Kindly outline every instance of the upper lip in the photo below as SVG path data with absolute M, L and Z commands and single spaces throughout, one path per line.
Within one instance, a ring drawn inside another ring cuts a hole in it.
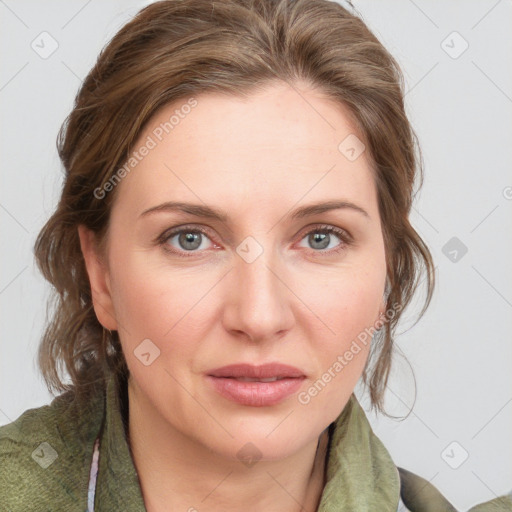
M 228 365 L 216 369 L 209 372 L 208 375 L 216 377 L 229 377 L 236 378 L 240 377 L 259 378 L 263 379 L 276 377 L 287 378 L 296 378 L 305 377 L 304 372 L 297 368 L 289 365 L 288 365 L 275 362 L 261 365 L 254 365 L 245 363 Z

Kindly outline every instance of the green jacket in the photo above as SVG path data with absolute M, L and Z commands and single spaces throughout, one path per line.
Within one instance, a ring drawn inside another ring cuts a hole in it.
M 78 408 L 70 391 L 59 396 L 48 405 L 26 411 L 13 422 L 0 428 L 0 511 L 5 512 L 51 512 L 55 511 L 136 512 L 145 511 L 141 490 L 126 437 L 124 408 L 121 397 L 126 396 L 126 382 L 119 384 L 110 376 L 104 393 L 94 398 L 86 408 Z M 456 510 L 428 481 L 395 465 L 389 453 L 373 432 L 362 408 L 353 394 L 339 417 L 329 426 L 330 440 L 328 450 L 326 482 L 317 512 L 363 511 L 374 512 L 439 512 Z M 512 511 L 512 496 L 508 495 L 473 507 L 470 512 Z M 98 463 L 98 472 L 95 480 L 94 462 Z M 98 449 L 93 458 L 95 444 Z

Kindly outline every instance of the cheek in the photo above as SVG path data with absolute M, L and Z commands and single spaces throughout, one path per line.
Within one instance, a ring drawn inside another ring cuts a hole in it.
M 164 340 L 176 339 L 177 334 L 189 320 L 191 315 L 187 313 L 199 298 L 197 289 L 194 285 L 194 279 L 176 272 L 171 272 L 168 268 L 153 265 L 148 255 L 142 252 L 125 252 L 123 257 L 122 251 L 118 251 L 119 259 L 113 251 L 112 258 L 117 264 L 112 272 L 112 291 L 115 314 L 123 344 L 128 351 L 133 350 L 144 339 L 154 340 L 161 351 L 165 350 Z
M 380 265 L 378 261 L 366 264 L 339 269 L 315 281 L 315 286 L 305 283 L 302 296 L 308 297 L 308 303 L 324 325 L 322 329 L 322 343 L 326 356 L 332 357 L 333 352 L 339 351 L 346 346 L 362 332 L 376 324 L 382 302 L 386 275 L 385 264 Z M 313 331 L 311 338 L 315 339 Z
M 137 253 L 120 260 L 116 270 L 112 275 L 112 285 L 115 313 L 118 323 L 120 340 L 128 368 L 134 379 L 134 385 L 155 403 L 164 398 L 167 404 L 173 404 L 173 407 L 182 407 L 180 400 L 181 386 L 174 385 L 175 379 L 188 389 L 192 389 L 193 384 L 189 370 L 193 365 L 200 341 L 205 337 L 201 335 L 200 307 L 192 307 L 199 301 L 198 287 L 185 276 L 167 269 L 153 267 L 143 255 Z
M 131 266 L 123 266 L 116 273 L 113 283 L 113 297 L 114 307 L 120 330 L 125 332 L 131 338 L 141 337 L 150 338 L 161 332 L 172 320 L 168 314 L 175 309 L 176 304 L 172 302 L 172 294 L 161 295 L 161 282 L 154 277 Z
M 317 376 L 310 385 L 298 398 L 299 403 L 306 407 L 313 414 L 328 415 L 333 421 L 345 405 L 362 373 L 367 360 L 373 336 L 380 325 L 376 322 L 378 318 L 385 282 L 385 272 L 378 266 L 371 270 L 358 271 L 355 267 L 349 272 L 339 273 L 314 292 L 310 290 L 308 304 L 325 325 L 314 322 L 316 328 L 309 331 L 309 338 L 314 341 L 314 349 L 319 365 Z
M 341 349 L 375 324 L 379 314 L 379 309 L 381 305 L 384 285 L 375 280 L 369 281 L 364 281 L 354 280 L 353 282 L 345 284 L 342 291 L 338 291 L 332 298 L 332 302 L 330 306 L 330 317 L 333 323 L 332 329 L 336 332 L 335 336 Z

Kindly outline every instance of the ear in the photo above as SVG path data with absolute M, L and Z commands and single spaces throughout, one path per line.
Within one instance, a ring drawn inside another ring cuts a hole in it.
M 97 250 L 96 243 L 95 234 L 83 225 L 78 225 L 78 231 L 81 248 L 90 282 L 93 305 L 98 320 L 103 327 L 109 330 L 118 330 L 111 294 L 110 279 L 106 263 L 102 262 Z

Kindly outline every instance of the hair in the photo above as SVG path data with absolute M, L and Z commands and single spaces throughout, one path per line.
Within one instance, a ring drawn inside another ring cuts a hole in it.
M 423 160 L 417 137 L 406 116 L 404 105 L 404 81 L 399 65 L 360 18 L 335 1 L 319 0 L 163 0 L 141 9 L 106 45 L 78 91 L 73 108 L 58 133 L 57 148 L 66 173 L 58 206 L 39 234 L 34 247 L 38 268 L 54 288 L 53 300 L 48 303 L 47 324 L 39 347 L 38 363 L 49 392 L 72 391 L 77 399 L 86 399 L 103 385 L 109 371 L 120 377 L 129 375 L 117 332 L 104 329 L 96 317 L 77 228 L 81 223 L 94 232 L 100 249 L 104 247 L 111 209 L 117 193 L 97 194 L 127 160 L 142 130 L 158 110 L 174 101 L 209 92 L 244 98 L 276 82 L 306 83 L 348 109 L 364 143 L 376 185 L 386 257 L 386 309 L 395 313 L 373 337 L 369 357 L 363 372 L 363 383 L 368 387 L 372 407 L 384 413 L 383 400 L 394 352 L 394 334 L 400 317 L 419 286 L 422 273 L 426 272 L 427 284 L 422 316 L 430 303 L 435 281 L 434 266 L 429 249 L 409 222 L 416 180 L 423 183 Z M 65 383 L 61 375 L 66 371 L 72 382 Z

